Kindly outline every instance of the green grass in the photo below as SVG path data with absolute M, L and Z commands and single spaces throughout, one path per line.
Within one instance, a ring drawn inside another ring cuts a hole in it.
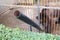
M 60 36 L 50 34 L 42 33 L 38 33 L 32 32 L 28 31 L 30 32 L 26 31 L 23 31 L 18 28 L 12 28 L 14 29 L 7 27 L 5 27 L 5 26 L 1 24 L 0 27 L 0 40 L 60 40 Z

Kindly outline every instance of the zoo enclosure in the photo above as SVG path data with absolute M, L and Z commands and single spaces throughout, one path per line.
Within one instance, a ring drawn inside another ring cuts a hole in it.
M 30 6 L 27 5 L 27 6 L 23 5 L 20 6 L 20 5 L 6 5 L 14 8 L 14 10 L 17 9 L 19 10 L 20 7 L 22 9 L 22 8 L 25 9 L 25 11 L 20 10 L 20 12 L 22 12 L 25 15 L 27 16 L 34 21 L 35 20 L 35 23 L 37 23 L 38 24 L 38 21 L 36 20 L 35 19 L 39 12 L 40 13 L 43 8 L 46 8 L 46 9 L 60 9 L 59 6 L 56 7 L 56 6 L 54 7 L 54 6 L 52 6 L 52 3 L 54 5 L 54 2 L 60 4 L 58 3 L 59 2 L 59 0 L 53 0 L 53 1 L 52 0 L 47 0 L 47 1 L 46 0 L 40 0 L 40 6 L 37 6 L 37 4 L 32 4 L 33 6 L 30 5 Z M 55 32 L 56 32 L 56 34 L 59 34 L 59 30 L 56 29 L 57 27 L 54 28 Z M 51 5 L 50 7 L 49 6 L 48 7 L 46 5 Z M 3 6 L 5 6 L 4 4 Z M 38 10 L 40 10 L 40 12 Z M 56 13 L 55 11 L 54 13 Z M 30 14 L 31 12 L 32 14 Z M 39 20 L 41 19 L 39 18 Z M 58 23 L 57 26 L 58 26 Z M 43 2 L 45 2 L 43 3 Z M 40 7 L 38 8 L 38 7 Z M 41 8 L 39 9 L 39 8 Z M 31 15 L 33 15 L 31 16 Z M 41 27 L 41 25 L 40 26 Z M 57 5 L 57 4 L 56 4 Z M 25 9 L 26 8 L 26 9 Z M 34 16 L 33 16 L 34 15 Z M 44 18 L 45 19 L 45 18 Z M 24 24 L 25 25 L 25 24 Z M 59 27 L 58 27 L 59 28 Z M 56 30 L 57 30 L 57 31 Z M 57 32 L 58 31 L 58 32 Z

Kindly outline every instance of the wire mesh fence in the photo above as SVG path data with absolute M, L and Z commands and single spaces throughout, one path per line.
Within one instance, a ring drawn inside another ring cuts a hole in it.
M 45 27 L 43 27 L 45 32 L 48 33 L 56 34 L 60 34 L 60 26 L 59 28 L 60 25 L 59 20 L 60 22 L 59 18 L 60 19 L 59 15 L 60 17 L 60 12 L 59 14 L 60 10 L 60 4 L 59 0 L 43 0 L 42 4 L 41 2 L 40 4 L 41 4 L 40 8 L 42 8 L 42 11 L 40 13 L 40 23 Z M 43 4 L 43 2 L 44 2 L 44 3 Z
M 45 33 L 60 34 L 60 2 L 59 2 L 60 0 L 40 0 L 40 1 L 37 0 L 30 0 L 31 1 L 27 0 L 26 2 L 24 1 L 23 2 L 20 0 L 23 3 L 18 3 L 13 5 L 0 5 L 0 8 L 1 6 L 6 7 L 6 6 L 10 8 L 8 10 L 10 10 L 11 7 L 13 10 L 10 11 L 13 11 L 13 15 L 16 10 L 19 10 L 20 13 L 24 14 L 25 16 L 27 16 L 28 18 L 31 19 L 32 21 L 35 22 L 33 23 L 33 26 L 36 26 L 34 23 L 36 23 L 42 29 L 42 32 L 45 32 Z M 18 22 L 17 23 L 20 26 L 19 24 L 21 24 L 21 28 L 23 29 L 24 28 L 24 26 L 26 26 L 24 30 L 37 31 L 36 29 L 34 29 L 34 27 L 32 27 L 32 24 L 30 23 L 31 25 L 28 25 L 28 24 L 22 23 L 22 24 Z M 5 14 L 6 13 L 0 12 L 0 15 L 1 13 Z M 5 10 L 4 12 L 7 11 Z M 38 3 L 38 2 L 40 2 Z M 26 19 L 28 21 L 28 20 Z M 25 3 L 24 2 L 25 2 Z M 40 3 L 40 4 L 39 4 Z M 39 4 L 39 5 L 38 4 Z M 1 9 L 2 10 L 2 9 Z M 29 21 L 30 22 L 30 21 Z M 22 26 L 23 25 L 23 26 Z M 38 28 L 38 27 L 37 27 Z M 38 31 L 39 31 L 39 30 Z

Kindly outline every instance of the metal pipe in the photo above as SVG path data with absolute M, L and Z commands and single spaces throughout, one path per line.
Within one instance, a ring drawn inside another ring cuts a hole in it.
M 17 9 L 14 13 L 15 16 L 19 19 L 32 26 L 36 28 L 37 28 L 37 29 L 42 31 L 42 29 L 34 22 L 26 16 L 21 13 L 20 13 Z
M 38 24 L 40 28 L 40 0 L 37 1 L 38 5 Z M 40 32 L 40 31 L 39 30 L 39 32 Z

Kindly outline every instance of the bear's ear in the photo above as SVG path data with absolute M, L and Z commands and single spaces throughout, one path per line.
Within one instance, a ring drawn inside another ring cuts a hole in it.
M 14 13 L 15 16 L 19 16 L 20 13 L 17 9 Z
M 42 15 L 42 13 L 40 13 L 40 18 Z M 36 16 L 36 19 L 38 19 L 38 16 Z
M 38 19 L 38 16 L 35 18 Z

